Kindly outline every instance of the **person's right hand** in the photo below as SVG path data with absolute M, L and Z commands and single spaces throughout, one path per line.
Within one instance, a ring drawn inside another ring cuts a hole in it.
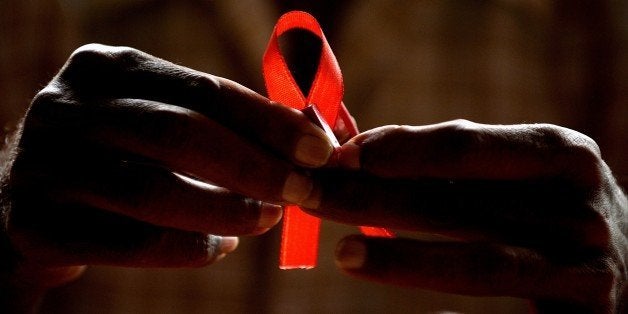
M 325 164 L 333 149 L 325 134 L 298 111 L 275 103 L 232 81 L 187 69 L 130 48 L 87 45 L 74 52 L 60 72 L 35 98 L 24 120 L 21 134 L 15 142 L 14 162 L 6 168 L 2 196 L 6 210 L 3 215 L 4 231 L 13 252 L 14 272 L 29 284 L 53 286 L 75 278 L 86 264 L 99 264 L 144 267 L 184 267 L 208 265 L 236 248 L 237 238 L 211 235 L 242 235 L 263 233 L 279 221 L 282 211 L 277 203 L 301 201 L 313 187 L 301 167 L 317 167 Z

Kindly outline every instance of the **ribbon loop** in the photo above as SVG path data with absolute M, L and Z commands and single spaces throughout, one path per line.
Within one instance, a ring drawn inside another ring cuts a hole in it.
M 319 24 L 314 17 L 303 11 L 292 11 L 281 16 L 276 25 L 263 58 L 263 66 L 264 76 L 269 98 L 296 109 L 303 109 L 309 103 L 317 104 L 319 110 L 332 129 L 333 129 L 344 92 L 342 75 L 337 61 L 325 37 Z M 304 29 L 319 37 L 322 45 L 318 67 L 309 92 L 305 97 L 295 81 L 279 48 L 279 36 L 291 29 Z
M 308 13 L 300 11 L 291 11 L 281 16 L 278 21 L 271 36 L 268 46 L 263 58 L 263 71 L 267 91 L 270 99 L 299 110 L 303 109 L 309 104 L 314 104 L 324 119 L 323 123 L 333 129 L 339 116 L 353 135 L 357 135 L 358 131 L 342 101 L 344 91 L 342 75 L 337 61 L 329 45 L 317 20 Z M 284 209 L 284 217 L 280 257 L 280 268 L 284 269 L 305 268 L 311 268 L 316 265 L 321 219 L 305 214 L 299 206 L 289 205 Z M 322 45 L 318 66 L 308 95 L 304 95 L 292 75 L 284 58 L 281 53 L 279 45 L 279 36 L 292 29 L 303 29 L 319 37 Z M 386 229 L 373 227 L 359 227 L 363 233 L 370 236 L 377 236 L 392 237 L 392 233 Z

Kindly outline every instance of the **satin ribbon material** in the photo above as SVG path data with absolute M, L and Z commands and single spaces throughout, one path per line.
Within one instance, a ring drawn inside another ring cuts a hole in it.
M 352 135 L 358 135 L 358 130 L 348 111 L 342 102 L 343 94 L 343 81 L 340 69 L 336 59 L 316 19 L 308 13 L 300 11 L 291 11 L 281 16 L 278 21 L 271 36 L 268 46 L 263 58 L 263 71 L 267 91 L 270 99 L 299 110 L 303 109 L 309 104 L 314 104 L 329 127 L 333 129 L 337 119 L 341 119 Z M 281 269 L 310 268 L 315 267 L 317 260 L 318 245 L 321 220 L 309 215 L 296 205 L 287 205 L 284 211 L 283 226 L 279 265 Z M 278 37 L 290 29 L 301 29 L 309 31 L 320 38 L 322 45 L 318 67 L 308 95 L 306 97 L 296 83 L 279 48 Z M 359 227 L 363 233 L 370 236 L 392 237 L 393 233 L 381 227 Z

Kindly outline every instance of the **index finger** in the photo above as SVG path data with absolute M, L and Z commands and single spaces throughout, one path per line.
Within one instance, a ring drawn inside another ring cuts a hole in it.
M 113 47 L 93 44 L 84 46 L 75 51 L 60 73 L 58 79 L 71 84 L 78 97 L 88 100 L 99 99 L 144 99 L 179 106 L 200 113 L 253 142 L 263 145 L 267 148 L 301 165 L 315 167 L 324 165 L 332 152 L 333 147 L 323 132 L 309 121 L 300 111 L 275 103 L 245 87 L 227 79 L 211 75 L 180 66 L 128 47 Z
M 431 233 L 469 240 L 489 240 L 516 245 L 552 248 L 565 243 L 601 247 L 607 244 L 604 237 L 591 235 L 606 233 L 604 216 L 590 209 L 582 193 L 574 188 L 552 180 L 530 181 L 508 181 L 468 180 L 456 181 L 437 179 L 412 180 L 406 179 L 385 179 L 362 173 L 333 170 L 315 172 L 316 187 L 311 194 L 310 198 L 299 204 L 312 215 L 352 225 L 362 225 Z
M 380 177 L 395 178 L 485 179 L 498 180 L 513 180 L 562 177 L 583 184 L 596 183 L 603 172 L 599 149 L 594 141 L 588 137 L 575 131 L 554 125 L 544 124 L 494 125 L 479 124 L 464 120 L 457 120 L 438 124 L 423 126 L 386 126 L 367 131 L 354 138 L 340 149 L 340 163 L 349 168 L 362 170 Z

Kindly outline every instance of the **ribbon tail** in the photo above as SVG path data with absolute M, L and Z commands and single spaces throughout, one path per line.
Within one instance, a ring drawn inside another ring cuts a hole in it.
M 360 230 L 364 235 L 372 237 L 380 237 L 391 238 L 395 237 L 395 233 L 385 228 L 376 227 L 364 226 L 360 226 Z
M 321 219 L 307 214 L 299 207 L 295 205 L 290 205 L 285 207 L 284 211 L 282 236 L 281 243 L 281 251 L 279 265 L 280 269 L 310 269 L 315 267 L 317 263 L 317 257 Z
M 315 104 L 320 112 L 323 130 L 327 124 L 332 131 L 338 117 L 338 113 L 352 135 L 358 134 L 358 129 L 342 101 L 344 89 L 341 72 L 336 59 L 316 19 L 308 13 L 299 11 L 292 11 L 281 16 L 273 31 L 265 54 L 263 58 L 263 72 L 269 98 L 296 109 L 302 109 L 309 103 Z M 298 206 L 290 205 L 285 208 L 281 245 L 280 264 L 280 269 L 307 269 L 315 267 L 317 260 L 318 243 L 321 220 L 302 211 Z M 316 73 L 309 93 L 306 97 L 299 88 L 291 74 L 279 47 L 278 38 L 285 32 L 295 28 L 304 29 L 319 37 L 322 43 L 321 55 Z M 367 235 L 392 237 L 392 232 L 382 228 L 370 227 L 361 227 L 362 232 Z M 330 137 L 334 137 L 333 132 L 329 131 Z

